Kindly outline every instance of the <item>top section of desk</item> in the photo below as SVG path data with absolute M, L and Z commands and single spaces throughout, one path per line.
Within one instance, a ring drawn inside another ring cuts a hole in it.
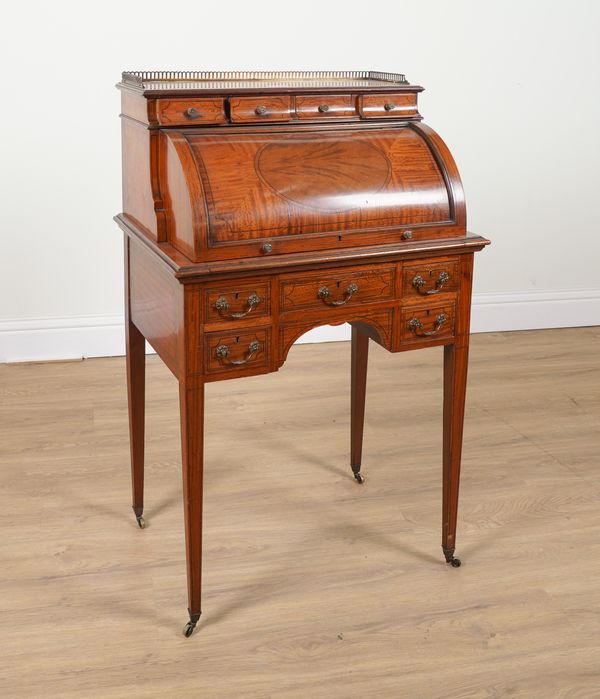
M 334 251 L 466 237 L 466 218 L 462 185 L 450 152 L 436 133 L 421 122 L 416 99 L 422 88 L 409 83 L 402 73 L 358 72 L 124 72 L 118 86 L 122 92 L 124 222 L 193 264 L 230 260 L 277 258 L 299 253 L 325 254 Z

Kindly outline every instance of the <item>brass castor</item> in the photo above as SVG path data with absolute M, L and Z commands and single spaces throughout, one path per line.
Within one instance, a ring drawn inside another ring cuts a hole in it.
M 141 516 L 136 516 L 136 518 L 138 525 L 141 529 L 144 529 L 146 525 L 143 516 L 139 515 Z
M 365 478 L 364 477 L 360 472 L 356 472 L 355 474 L 354 472 L 354 477 L 359 484 L 361 484 L 365 482 Z
M 191 636 L 195 628 L 200 617 L 200 614 L 194 615 L 190 615 L 190 619 L 185 626 L 183 630 L 183 634 L 187 639 Z
M 447 563 L 453 567 L 457 568 L 461 566 L 461 560 L 454 557 L 454 549 L 447 549 L 443 548 L 444 555 Z

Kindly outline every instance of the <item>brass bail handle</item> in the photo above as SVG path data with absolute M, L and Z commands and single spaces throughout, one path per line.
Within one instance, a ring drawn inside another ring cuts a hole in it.
M 432 295 L 440 293 L 445 283 L 449 281 L 450 277 L 449 273 L 445 271 L 441 271 L 436 281 L 433 289 L 425 290 L 423 288 L 427 282 L 421 275 L 417 275 L 412 279 L 412 284 L 418 292 L 419 294 L 426 295 Z
M 228 345 L 223 344 L 216 346 L 216 357 L 223 363 L 235 366 L 243 365 L 249 362 L 260 349 L 260 345 L 259 341 L 255 340 L 249 343 L 245 357 L 243 359 L 235 360 L 229 359 L 230 350 Z
M 261 303 L 262 299 L 256 292 L 252 292 L 248 297 L 246 303 L 246 308 L 242 311 L 230 313 L 226 313 L 230 309 L 230 304 L 226 297 L 220 296 L 216 301 L 214 305 L 216 309 L 222 317 L 232 319 L 238 319 L 246 317 L 250 313 Z
M 341 306 L 348 303 L 354 294 L 358 293 L 358 285 L 353 282 L 347 286 L 345 293 L 344 298 L 339 300 L 331 300 L 331 291 L 325 286 L 319 288 L 317 295 L 325 304 L 332 306 Z
M 448 318 L 443 312 L 437 316 L 432 330 L 428 331 L 423 331 L 423 323 L 418 318 L 414 317 L 409 321 L 409 328 L 418 336 L 426 337 L 435 335 L 446 322 Z

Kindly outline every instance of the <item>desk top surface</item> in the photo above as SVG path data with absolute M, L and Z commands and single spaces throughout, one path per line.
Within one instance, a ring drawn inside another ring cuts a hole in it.
M 176 94 L 196 92 L 235 91 L 245 92 L 274 90 L 279 91 L 318 91 L 344 89 L 353 89 L 363 91 L 374 90 L 378 92 L 389 90 L 397 91 L 402 89 L 421 90 L 420 86 L 410 85 L 403 74 L 371 71 L 254 71 L 232 72 L 170 71 L 125 71 L 118 86 L 150 94 L 165 93 Z

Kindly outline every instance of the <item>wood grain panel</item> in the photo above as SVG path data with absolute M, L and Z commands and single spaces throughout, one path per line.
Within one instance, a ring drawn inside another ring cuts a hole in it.
M 338 325 L 345 322 L 353 322 L 361 324 L 371 329 L 377 338 L 377 342 L 388 349 L 392 350 L 393 324 L 393 308 L 377 308 L 375 309 L 364 309 L 346 310 L 337 321 L 315 315 L 302 321 L 288 322 L 282 321 L 279 331 L 279 364 L 283 364 L 287 357 L 292 344 L 300 337 L 311 329 L 322 325 L 331 324 Z
M 152 134 L 144 126 L 128 118 L 121 118 L 122 138 L 122 180 L 123 212 L 149 235 L 155 239 L 160 239 L 155 208 L 155 200 L 157 206 L 161 206 L 156 185 L 153 181 L 155 171 L 151 165 L 152 160 L 151 147 Z
M 225 136 L 185 133 L 201 172 L 207 196 L 211 244 L 231 243 L 265 237 L 298 236 L 327 231 L 357 231 L 378 228 L 440 223 L 450 219 L 450 205 L 445 180 L 428 146 L 416 131 L 407 129 L 365 130 L 350 137 L 345 132 L 263 133 L 238 133 Z
M 121 116 L 126 116 L 146 124 L 148 123 L 148 101 L 146 98 L 139 94 L 126 91 L 121 91 Z
M 179 336 L 182 331 L 183 313 L 183 289 L 167 266 L 140 243 L 131 238 L 129 255 L 130 275 L 130 297 L 131 319 L 152 346 L 175 375 L 179 375 Z

